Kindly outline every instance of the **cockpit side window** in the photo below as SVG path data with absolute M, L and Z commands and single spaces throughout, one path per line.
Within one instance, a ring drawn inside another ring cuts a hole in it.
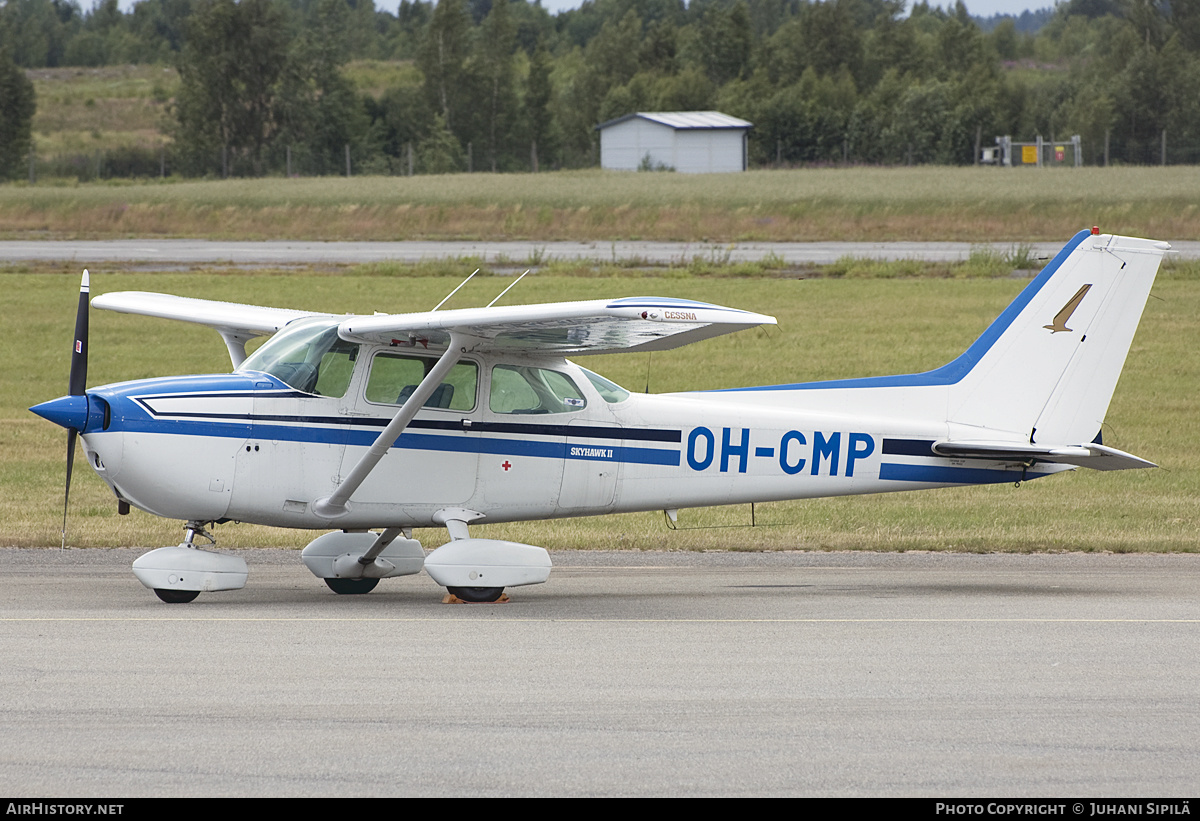
M 322 396 L 340 398 L 345 395 L 352 377 L 359 349 L 357 344 L 338 339 L 322 356 L 317 368 L 317 377 L 313 393 Z
M 338 335 L 338 324 L 336 320 L 320 319 L 301 322 L 287 327 L 275 335 L 244 361 L 238 371 L 259 371 L 275 377 L 301 392 L 327 397 L 342 398 L 349 387 L 360 345 L 340 339 Z
M 505 414 L 548 414 L 578 411 L 586 407 L 586 400 L 569 376 L 559 372 L 530 366 L 498 365 L 492 369 L 489 405 L 491 412 Z
M 396 405 L 404 403 L 438 361 L 434 358 L 385 353 L 374 356 L 366 390 L 366 401 L 377 404 Z M 469 411 L 474 408 L 479 367 L 472 361 L 460 361 L 451 368 L 444 381 L 437 387 L 426 401 L 424 407 L 462 411 Z

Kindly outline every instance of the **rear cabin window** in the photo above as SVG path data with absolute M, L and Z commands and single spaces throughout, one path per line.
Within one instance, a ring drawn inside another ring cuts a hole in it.
M 368 402 L 387 405 L 399 405 L 405 402 L 437 362 L 435 358 L 383 353 L 374 356 L 366 390 L 366 398 Z M 437 387 L 423 405 L 428 408 L 468 411 L 474 409 L 479 366 L 472 362 L 458 362 L 451 369 L 442 383 Z
M 492 369 L 489 405 L 491 412 L 502 414 L 552 414 L 578 411 L 586 407 L 586 401 L 570 377 L 556 371 L 527 366 L 497 365 Z

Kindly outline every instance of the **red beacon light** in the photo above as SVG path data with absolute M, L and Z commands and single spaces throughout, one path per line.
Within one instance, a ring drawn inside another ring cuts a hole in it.
M 1099 235 L 1100 232 L 1098 226 L 1092 226 L 1091 230 L 1091 234 L 1094 235 Z

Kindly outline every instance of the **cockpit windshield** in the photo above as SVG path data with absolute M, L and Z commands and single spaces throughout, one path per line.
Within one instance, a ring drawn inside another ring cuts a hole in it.
M 255 371 L 268 374 L 305 393 L 330 397 L 343 397 L 348 389 L 360 345 L 340 339 L 338 332 L 339 320 L 334 318 L 314 318 L 291 323 L 276 334 L 245 360 L 238 371 Z
M 629 392 L 615 383 L 585 368 L 580 369 L 605 401 L 612 404 L 622 402 L 630 396 Z

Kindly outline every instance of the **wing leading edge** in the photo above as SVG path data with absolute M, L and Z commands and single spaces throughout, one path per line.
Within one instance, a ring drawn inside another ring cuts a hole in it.
M 396 345 L 447 346 L 452 332 L 472 341 L 472 350 L 579 355 L 666 350 L 751 327 L 777 324 L 774 317 L 706 303 L 658 297 L 635 297 L 615 300 L 598 300 L 504 307 L 477 308 L 406 314 L 350 317 L 341 323 L 338 333 L 346 340 Z
M 332 316 L 325 313 L 257 306 L 155 293 L 130 291 L 109 293 L 93 298 L 91 305 L 96 308 L 124 313 L 176 320 L 208 326 L 218 331 L 226 343 L 234 368 L 238 367 L 245 358 L 245 343 L 254 337 L 272 335 L 288 323 L 297 319 L 316 316 Z

